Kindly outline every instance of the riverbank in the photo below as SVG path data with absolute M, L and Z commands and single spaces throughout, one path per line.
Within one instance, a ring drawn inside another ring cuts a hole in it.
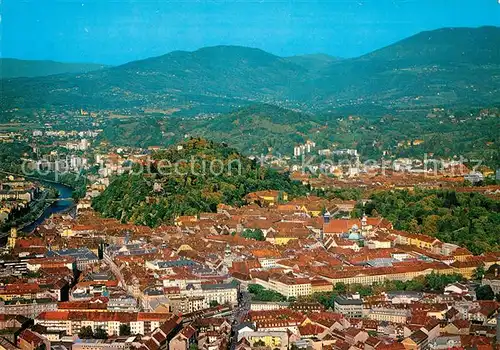
M 45 190 L 41 197 L 41 198 L 34 200 L 30 205 L 30 212 L 22 218 L 19 218 L 21 222 L 17 221 L 13 222 L 10 226 L 17 227 L 19 231 L 30 224 L 38 219 L 44 213 L 47 208 L 51 206 L 56 199 L 56 196 L 51 195 L 49 190 Z
M 1 245 L 9 233 L 11 227 L 17 227 L 19 232 L 30 233 L 39 225 L 53 214 L 60 213 L 69 212 L 76 207 L 73 200 L 74 189 L 70 185 L 64 184 L 48 179 L 43 179 L 31 176 L 21 175 L 3 170 L 0 170 L 1 174 L 17 176 L 22 176 L 37 182 L 48 189 L 43 199 L 37 199 L 37 203 L 34 205 L 40 204 L 40 206 L 35 207 L 28 213 L 14 222 L 10 223 L 7 227 L 0 229 L 0 233 Z M 50 197 L 54 200 L 49 200 L 46 196 L 51 191 L 57 193 Z
M 42 215 L 45 210 L 56 200 L 57 196 L 57 191 L 52 188 L 44 188 L 39 195 L 28 204 L 28 208 L 23 209 L 23 211 L 27 211 L 23 214 L 17 213 L 14 218 L 2 224 L 0 229 L 0 233 L 5 233 L 9 232 L 11 227 L 16 227 L 20 229 L 28 225 Z
M 53 188 L 59 192 L 59 198 L 69 198 L 64 200 L 56 200 L 51 203 L 38 217 L 30 223 L 24 226 L 20 231 L 27 233 L 31 232 L 37 228 L 42 222 L 49 218 L 52 214 L 63 213 L 71 211 L 75 205 L 72 199 L 73 191 L 71 187 L 58 183 L 46 182 L 42 180 L 41 183 L 45 185 Z
M 3 245 L 5 239 L 8 235 L 11 227 L 17 227 L 19 233 L 20 232 L 29 233 L 36 229 L 39 225 L 53 214 L 71 212 L 76 207 L 72 199 L 62 200 L 57 198 L 71 198 L 73 191 L 70 187 L 60 184 L 52 184 L 48 185 L 46 184 L 47 187 L 51 187 L 51 191 L 57 191 L 59 195 L 51 197 L 53 200 L 47 198 L 47 194 L 42 198 L 38 198 L 38 204 L 41 206 L 34 209 L 27 214 L 15 221 L 8 224 L 8 226 L 0 231 L 1 244 Z

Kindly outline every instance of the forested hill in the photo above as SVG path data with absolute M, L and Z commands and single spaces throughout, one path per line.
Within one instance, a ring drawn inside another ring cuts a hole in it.
M 149 106 L 188 109 L 203 105 L 206 112 L 232 104 L 240 105 L 250 102 L 269 102 L 307 110 L 323 110 L 335 107 L 355 108 L 361 105 L 387 108 L 466 105 L 489 105 L 500 102 L 499 84 L 500 68 L 499 49 L 500 27 L 483 27 L 479 28 L 448 28 L 422 33 L 358 58 L 338 60 L 316 55 L 284 58 L 253 48 L 234 46 L 219 46 L 203 48 L 192 52 L 176 51 L 160 56 L 83 74 L 67 74 L 45 77 L 2 80 L 2 105 L 6 107 L 39 107 L 43 105 L 102 108 Z
M 426 31 L 400 41 L 392 45 L 375 51 L 359 58 L 361 60 L 378 60 L 399 62 L 405 65 L 417 65 L 430 64 L 453 65 L 459 63 L 482 65 L 487 64 L 497 64 L 500 60 L 500 39 L 498 27 L 487 26 L 479 28 L 446 28 L 430 31 Z
M 202 212 L 215 212 L 218 204 L 241 205 L 246 194 L 253 191 L 271 189 L 284 191 L 293 196 L 305 194 L 305 188 L 300 183 L 292 182 L 286 174 L 282 174 L 270 169 L 261 167 L 253 161 L 241 156 L 235 149 L 200 138 L 193 138 L 166 150 L 152 155 L 155 161 L 150 171 L 138 174 L 125 174 L 120 176 L 99 196 L 93 200 L 93 207 L 106 217 L 114 217 L 123 221 L 152 226 L 156 226 L 166 222 L 171 222 L 177 215 L 192 215 Z
M 312 93 L 306 98 L 316 98 L 329 105 L 342 104 L 352 104 L 351 99 L 359 99 L 355 104 L 367 102 L 391 108 L 418 108 L 424 106 L 447 106 L 452 105 L 469 106 L 483 103 L 487 105 L 500 102 L 500 85 L 498 79 L 500 75 L 500 27 L 482 27 L 480 28 L 446 28 L 420 33 L 389 46 L 357 58 L 331 63 L 318 79 L 310 82 Z
M 113 119 L 107 121 L 98 140 L 121 146 L 166 146 L 181 141 L 185 136 L 202 137 L 231 145 L 246 156 L 272 153 L 276 155 L 292 156 L 294 147 L 309 140 L 315 142 L 318 150 L 331 147 L 348 148 L 356 148 L 364 159 L 380 159 L 384 153 L 396 157 L 412 157 L 420 159 L 427 153 L 446 158 L 461 155 L 470 159 L 482 159 L 484 164 L 496 168 L 500 163 L 500 154 L 498 144 L 498 127 L 500 111 L 497 107 L 484 110 L 465 109 L 436 111 L 431 110 L 413 113 L 404 111 L 396 114 L 385 114 L 381 116 L 359 115 L 339 117 L 336 113 L 313 114 L 295 111 L 267 104 L 257 104 L 237 109 L 230 113 L 202 118 L 179 117 L 173 116 L 164 118 L 150 117 L 143 115 L 131 118 Z M 412 145 L 407 142 L 418 139 L 424 141 L 418 145 Z
M 325 137 L 325 144 L 329 139 L 325 132 L 316 136 L 316 131 L 323 128 L 331 118 L 322 117 L 281 108 L 271 105 L 262 104 L 245 107 L 230 113 L 219 116 L 215 118 L 195 123 L 185 123 L 185 129 L 192 135 L 197 135 L 209 138 L 214 140 L 227 142 L 248 155 L 266 154 L 268 151 L 282 153 L 291 152 L 294 146 L 301 143 L 312 137 L 320 136 Z
M 431 190 L 418 190 L 413 193 L 406 191 L 386 191 L 373 194 L 363 209 L 368 213 L 377 213 L 391 221 L 397 229 L 430 235 L 443 241 L 457 244 L 466 247 L 475 254 L 492 251 L 498 251 L 500 247 L 500 201 L 492 199 L 476 193 L 458 193 L 453 191 Z

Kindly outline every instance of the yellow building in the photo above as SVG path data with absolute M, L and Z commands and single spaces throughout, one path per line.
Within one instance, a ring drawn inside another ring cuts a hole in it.
M 288 201 L 288 196 L 286 192 L 273 190 L 267 190 L 265 191 L 258 191 L 249 193 L 245 198 L 248 203 L 257 203 L 262 206 L 273 206 L 279 203 L 279 202 L 283 202 Z
M 264 347 L 273 349 L 277 348 L 281 348 L 282 344 L 283 344 L 282 339 L 282 337 L 269 333 L 261 335 L 257 333 L 256 335 L 253 335 L 249 337 L 250 344 L 255 347 L 260 347 L 264 346 Z
M 406 281 L 414 279 L 421 276 L 425 276 L 432 273 L 449 274 L 456 272 L 458 272 L 455 268 L 442 264 L 437 265 L 428 263 L 424 266 L 420 266 L 416 264 L 412 266 L 400 267 L 393 267 L 391 272 L 388 272 L 386 268 L 373 268 L 364 272 L 356 271 L 343 271 L 331 276 L 326 275 L 322 276 L 333 284 L 341 282 L 348 284 L 357 284 L 370 285 L 370 284 L 383 282 L 386 280 L 393 280 Z
M 458 261 L 466 261 L 472 258 L 473 258 L 473 254 L 465 248 L 461 248 L 463 247 L 456 249 L 453 253 L 453 257 Z
M 177 253 L 178 253 L 182 251 L 189 251 L 194 249 L 187 244 L 184 244 L 182 245 L 177 249 Z
M 40 290 L 33 287 L 28 286 L 24 289 L 15 291 L 4 290 L 0 291 L 0 300 L 7 301 L 13 300 L 16 299 L 23 299 L 30 300 L 38 298 L 40 291 Z
M 322 213 L 323 208 L 324 208 L 321 203 L 312 203 L 308 204 L 305 204 L 301 206 L 300 210 L 304 212 L 313 217 L 317 217 L 321 215 Z
M 66 238 L 74 236 L 74 234 L 72 228 L 65 228 L 61 233 L 61 237 L 65 237 Z
M 10 231 L 10 235 L 8 239 L 7 246 L 9 249 L 13 249 L 15 247 L 17 238 L 17 229 L 13 227 Z
M 311 281 L 311 292 L 313 293 L 328 292 L 332 292 L 333 290 L 333 284 L 323 279 L 315 279 Z
M 481 261 L 478 261 L 474 259 L 473 260 L 465 261 L 455 261 L 452 265 L 451 263 L 451 267 L 453 267 L 455 271 L 453 272 L 460 274 L 464 277 L 468 279 L 470 279 L 474 276 L 475 272 L 475 271 L 479 266 L 483 264 Z
M 294 240 L 298 239 L 297 237 L 293 237 L 289 236 L 288 237 L 284 236 L 279 236 L 274 238 L 274 244 L 279 245 L 285 245 L 292 240 Z
M 405 236 L 407 244 L 418 247 L 418 248 L 425 249 L 429 250 L 432 249 L 433 245 L 439 242 L 439 240 L 433 237 L 421 234 L 415 234 L 407 233 Z

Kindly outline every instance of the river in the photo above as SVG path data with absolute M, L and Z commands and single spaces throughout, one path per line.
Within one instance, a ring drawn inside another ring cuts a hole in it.
M 31 232 L 42 223 L 45 219 L 49 218 L 52 214 L 64 212 L 68 210 L 73 206 L 74 202 L 71 200 L 59 200 L 61 201 L 56 201 L 46 208 L 43 213 L 38 219 L 24 227 L 21 231 L 24 232 Z M 48 182 L 37 180 L 43 185 L 47 187 L 52 187 L 59 191 L 59 198 L 71 198 L 73 193 L 73 189 L 63 184 Z

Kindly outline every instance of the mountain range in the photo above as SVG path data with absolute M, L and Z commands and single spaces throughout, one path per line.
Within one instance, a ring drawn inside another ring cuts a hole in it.
M 255 48 L 235 46 L 219 46 L 203 48 L 193 52 L 175 51 L 164 55 L 88 72 L 71 73 L 29 78 L 2 78 L 2 105 L 6 107 L 37 107 L 49 105 L 77 108 L 129 108 L 134 107 L 177 108 L 184 110 L 211 112 L 230 106 L 240 106 L 257 102 L 263 102 L 310 111 L 339 109 L 372 108 L 423 108 L 431 106 L 480 106 L 500 103 L 500 27 L 482 27 L 478 28 L 448 28 L 420 33 L 389 46 L 357 58 L 339 59 L 324 55 L 311 55 L 288 57 L 280 57 Z
M 86 63 L 66 63 L 47 60 L 23 60 L 11 58 L 0 58 L 0 77 L 4 79 L 23 77 L 35 77 L 52 75 L 56 74 L 73 73 L 82 73 L 102 69 L 108 66 L 102 64 Z

